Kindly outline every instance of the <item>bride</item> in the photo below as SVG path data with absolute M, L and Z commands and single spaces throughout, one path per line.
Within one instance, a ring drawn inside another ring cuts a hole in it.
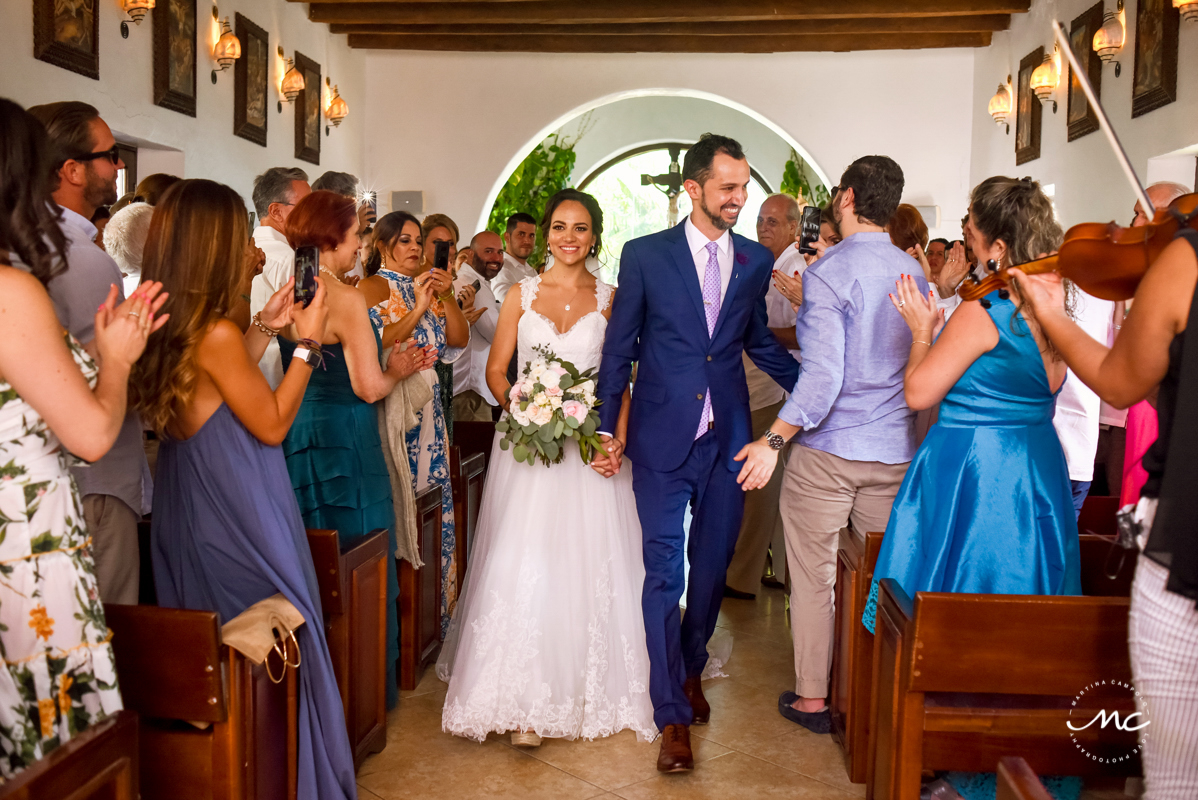
M 443 731 L 483 742 L 490 732 L 512 732 L 513 745 L 537 746 L 542 737 L 590 740 L 630 729 L 645 743 L 658 736 L 647 688 L 649 668 L 641 603 L 644 574 L 641 533 L 629 469 L 617 460 L 586 466 L 572 442 L 563 461 L 548 468 L 518 462 L 499 447 L 497 434 L 464 588 L 437 666 L 438 676 L 449 684 L 443 712 Z M 567 188 L 549 200 L 541 227 L 555 265 L 542 275 L 525 279 L 505 297 L 487 365 L 488 388 L 507 405 L 507 367 L 517 346 L 521 371 L 540 345 L 583 371 L 598 366 L 614 288 L 597 280 L 584 265 L 601 248 L 602 213 L 593 196 Z M 626 391 L 615 440 L 624 441 L 629 399 Z

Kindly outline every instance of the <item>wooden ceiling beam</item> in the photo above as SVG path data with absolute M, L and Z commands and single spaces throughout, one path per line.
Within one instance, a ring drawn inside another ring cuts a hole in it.
M 336 23 L 368 23 L 418 25 L 445 24 L 572 24 L 703 22 L 718 23 L 730 22 L 829 19 L 915 18 L 1021 13 L 1028 10 L 1030 0 L 797 0 L 613 0 L 593 0 L 583 3 L 567 3 L 560 0 L 510 0 L 506 2 L 459 0 L 452 2 L 402 2 L 355 0 L 351 2 L 310 2 L 309 19 L 315 22 Z
M 1010 23 L 1010 15 L 972 15 L 950 17 L 784 20 L 755 22 L 697 23 L 671 23 L 572 25 L 485 25 L 466 23 L 454 25 L 411 25 L 364 23 L 331 23 L 330 30 L 334 34 L 486 35 L 513 36 L 536 35 L 722 35 L 726 36 L 801 35 L 848 33 L 917 33 L 980 32 L 1006 30 Z
M 542 35 L 531 33 L 518 37 L 493 35 L 349 34 L 348 43 L 352 48 L 428 51 L 485 52 L 618 53 L 644 52 L 665 53 L 755 53 L 912 49 L 989 46 L 991 38 L 990 32 L 950 32 L 946 33 L 900 33 L 734 36 L 708 35 L 699 36 L 677 35 Z

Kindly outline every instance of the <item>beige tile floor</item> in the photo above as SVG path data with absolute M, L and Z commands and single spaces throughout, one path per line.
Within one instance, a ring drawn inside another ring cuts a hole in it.
M 718 624 L 732 632 L 734 643 L 726 677 L 706 681 L 703 688 L 712 706 L 711 724 L 692 728 L 692 743 L 697 764 L 693 774 L 664 776 L 655 771 L 658 744 L 642 744 L 629 732 L 595 742 L 547 740 L 537 749 L 513 749 L 507 736 L 493 735 L 482 745 L 442 733 L 439 720 L 446 687 L 429 670 L 415 691 L 403 693 L 399 707 L 389 715 L 387 749 L 365 761 L 358 775 L 361 800 L 440 799 L 583 800 L 587 798 L 625 798 L 629 800 L 737 800 L 741 798 L 800 798 L 804 800 L 846 800 L 865 797 L 864 786 L 848 783 L 840 750 L 831 737 L 814 735 L 777 715 L 777 694 L 793 685 L 793 658 L 782 592 L 763 588 L 755 601 L 725 600 Z
M 686 775 L 659 775 L 655 768 L 658 744 L 640 744 L 630 732 L 594 742 L 547 740 L 537 749 L 511 748 L 509 736 L 492 735 L 483 745 L 442 733 L 440 721 L 445 688 L 430 668 L 416 690 L 402 693 L 399 707 L 388 716 L 388 747 L 365 762 L 357 775 L 361 800 L 584 800 L 588 798 L 639 800 L 751 800 L 774 798 L 793 800 L 846 800 L 865 797 L 865 786 L 847 781 L 841 750 L 831 736 L 817 736 L 777 715 L 777 695 L 793 686 L 793 655 L 783 592 L 763 588 L 754 601 L 724 600 L 718 625 L 731 631 L 734 642 L 725 677 L 704 682 L 704 691 L 713 709 L 710 725 L 691 728 L 696 770 Z M 1122 790 L 1083 791 L 1082 800 L 1124 800 Z

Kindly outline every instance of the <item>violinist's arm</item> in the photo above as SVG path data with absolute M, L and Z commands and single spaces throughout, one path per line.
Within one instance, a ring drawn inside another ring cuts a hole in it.
M 1043 331 L 1078 378 L 1115 408 L 1125 408 L 1146 397 L 1163 380 L 1169 365 L 1168 348 L 1174 336 L 1185 328 L 1198 277 L 1198 267 L 1193 248 L 1185 241 L 1174 241 L 1150 266 L 1135 294 L 1136 301 L 1111 349 L 1093 339 L 1065 314 L 1061 301 L 1061 277 L 1054 273 L 1030 276 L 1011 270 L 1023 295 L 1034 308 Z

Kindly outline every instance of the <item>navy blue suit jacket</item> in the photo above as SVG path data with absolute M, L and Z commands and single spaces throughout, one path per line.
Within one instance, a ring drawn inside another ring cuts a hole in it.
M 724 465 L 731 471 L 739 471 L 741 465 L 731 459 L 752 439 L 750 407 L 741 351 L 786 389 L 792 390 L 798 376 L 798 364 L 768 329 L 765 299 L 775 260 L 768 248 L 733 233 L 733 270 L 713 334 L 709 336 L 697 269 L 686 238 L 683 222 L 674 228 L 627 242 L 620 259 L 619 284 L 605 338 L 597 388 L 601 430 L 615 432 L 624 389 L 628 384 L 633 362 L 640 362 L 632 396 L 626 452 L 632 462 L 662 472 L 677 469 L 688 455 L 700 421 L 705 393 L 710 389 L 717 436 Z

